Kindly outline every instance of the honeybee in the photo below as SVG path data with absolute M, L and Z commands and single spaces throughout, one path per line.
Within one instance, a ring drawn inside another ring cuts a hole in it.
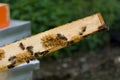
M 59 39 L 66 40 L 67 42 L 67 38 L 63 35 L 59 33 L 58 32 L 57 36 Z
M 68 40 L 67 45 L 70 45 L 74 43 L 74 41 L 72 40 L 70 41 L 69 42 Z
M 33 54 L 33 50 L 32 52 L 33 46 L 28 46 L 26 47 L 27 51 L 31 53 L 32 56 Z
M 31 61 L 28 61 L 30 60 L 26 61 L 28 63 Z
M 83 35 L 83 32 L 80 32 L 79 35 Z
M 50 51 L 47 50 L 40 53 L 40 54 L 44 56 Z
M 35 52 L 34 55 L 36 57 L 40 57 L 38 56 L 42 53 L 40 52 Z
M 23 51 L 25 48 L 25 47 L 22 42 L 19 44 L 19 46 Z
M 99 31 L 104 30 L 109 30 L 109 29 L 106 24 L 103 25 L 98 27 L 98 30 L 101 30 Z
M 86 30 L 86 26 L 82 27 L 82 32 L 85 32 Z
M 11 64 L 7 66 L 9 69 L 15 67 L 15 66 Z
M 16 58 L 16 56 L 12 56 L 7 60 L 10 61 L 14 61 Z
M 6 67 L 10 68 L 8 69 L 15 67 L 15 65 L 16 61 L 14 61 Z

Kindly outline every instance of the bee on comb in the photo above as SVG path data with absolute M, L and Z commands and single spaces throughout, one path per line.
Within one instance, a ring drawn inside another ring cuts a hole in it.
M 98 27 L 98 30 L 102 31 L 100 30 L 107 30 L 105 29 L 109 30 L 109 29 L 106 24 L 103 25 Z
M 23 51 L 25 48 L 25 47 L 22 42 L 19 44 L 19 46 Z
M 83 35 L 83 32 L 79 32 L 79 35 Z
M 15 61 L 16 57 L 17 56 L 12 56 L 7 60 L 10 61 Z
M 72 40 L 70 41 L 69 42 L 68 40 L 67 45 L 70 45 L 74 43 L 74 41 Z
M 59 39 L 66 40 L 67 42 L 67 38 L 63 35 L 59 33 L 58 32 L 57 36 Z
M 81 27 L 81 32 L 80 30 L 79 35 L 83 35 L 83 34 L 86 30 L 87 27 L 85 26 L 83 27 Z
M 36 57 L 40 57 L 38 56 L 42 53 L 40 52 L 35 52 L 34 55 Z
M 27 60 L 29 61 L 25 61 L 28 63 L 30 63 L 30 60 Z
M 42 52 L 41 51 L 41 55 L 45 56 L 49 51 L 47 50 Z
M 11 62 L 12 63 L 7 66 L 9 69 L 15 67 L 16 61 L 15 60 Z
M 45 56 L 49 51 L 47 50 L 45 51 L 39 52 L 35 52 L 34 55 L 35 57 L 39 57 L 41 55 Z
M 15 67 L 15 65 L 13 64 L 11 64 L 7 66 L 8 68 L 9 69 Z
M 81 28 L 83 33 L 84 32 L 85 32 L 87 27 L 85 26 Z
M 67 42 L 65 39 L 63 39 L 63 37 L 61 37 L 61 35 L 58 34 L 56 35 L 56 34 L 49 34 L 49 35 L 46 35 L 42 37 L 41 40 L 42 45 L 44 48 L 47 48 L 47 49 L 52 49 L 52 48 L 59 47 L 59 46 L 66 46 Z M 57 37 L 60 36 L 61 38 Z M 61 38 L 62 38 L 62 39 Z
M 31 53 L 32 56 L 33 54 L 33 46 L 28 46 L 26 47 L 27 51 Z

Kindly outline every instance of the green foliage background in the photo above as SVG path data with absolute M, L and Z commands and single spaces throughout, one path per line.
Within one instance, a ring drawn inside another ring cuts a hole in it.
M 32 34 L 36 34 L 55 27 L 72 21 L 81 18 L 91 15 L 98 12 L 102 13 L 103 16 L 107 25 L 111 28 L 109 29 L 119 30 L 120 32 L 119 24 L 120 26 L 120 1 L 118 0 L 2 0 L 4 1 L 0 1 L 1 2 L 5 2 L 10 4 L 11 14 L 11 18 L 14 19 L 25 20 L 29 20 L 31 21 L 32 29 Z M 109 39 L 108 32 L 100 32 L 98 33 L 93 35 L 89 37 L 78 43 L 58 51 L 53 54 L 57 57 L 59 56 L 72 55 L 69 53 L 80 51 L 94 51 L 104 47 L 103 46 L 109 43 Z M 58 53 L 67 53 L 65 54 L 60 54 Z M 117 22 L 117 26 L 116 24 Z

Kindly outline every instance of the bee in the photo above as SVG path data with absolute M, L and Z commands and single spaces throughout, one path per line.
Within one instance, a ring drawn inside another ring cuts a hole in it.
M 83 35 L 83 32 L 80 32 L 79 35 Z
M 28 60 L 25 62 L 30 63 L 30 61 Z
M 82 32 L 85 32 L 86 30 L 86 26 L 82 27 Z
M 25 48 L 25 47 L 22 42 L 19 44 L 19 46 L 23 51 Z
M 85 38 L 91 34 L 86 34 L 88 35 L 84 35 L 83 37 Z
M 7 66 L 9 69 L 15 67 L 15 66 L 11 64 Z
M 109 30 L 109 29 L 106 24 L 103 25 L 98 27 L 98 30 L 107 30 L 105 29 Z
M 29 60 L 33 61 L 35 59 L 32 58 Z
M 66 40 L 67 42 L 67 38 L 63 35 L 59 33 L 58 32 L 57 36 L 59 39 Z
M 34 49 L 33 48 L 33 46 L 29 46 L 25 49 L 30 50 Z
M 15 67 L 15 65 L 16 61 L 13 62 L 9 65 L 7 66 L 9 69 Z
M 44 56 L 50 51 L 47 50 L 40 53 L 40 54 Z
M 106 30 L 105 25 L 101 25 L 103 26 L 99 26 L 98 29 L 99 31 Z
M 80 33 L 79 31 L 79 35 L 83 35 L 83 32 L 87 31 L 86 30 L 86 26 L 85 26 L 80 29 L 82 29 Z
M 33 55 L 33 51 L 31 50 L 33 50 L 33 46 L 28 46 L 26 47 L 27 51 L 31 53 L 31 55 Z
M 67 45 L 70 45 L 74 43 L 74 41 L 72 40 L 70 41 L 69 42 L 68 40 Z
M 10 61 L 14 61 L 16 58 L 16 56 L 12 56 L 7 60 Z
M 38 56 L 42 53 L 40 52 L 35 52 L 34 55 L 36 57 L 40 57 Z

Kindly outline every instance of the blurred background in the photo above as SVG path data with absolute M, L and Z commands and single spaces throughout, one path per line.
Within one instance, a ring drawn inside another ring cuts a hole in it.
M 102 14 L 106 24 L 110 27 L 110 31 L 97 32 L 97 33 L 90 36 L 78 43 L 72 45 L 60 50 L 53 53 L 41 59 L 40 70 L 35 71 L 34 76 L 35 80 L 119 80 L 120 78 L 120 26 L 120 1 L 118 0 L 2 0 L 1 3 L 8 3 L 10 4 L 11 18 L 13 19 L 26 20 L 31 21 L 32 31 L 33 35 L 44 31 L 55 27 L 75 20 L 100 12 Z

